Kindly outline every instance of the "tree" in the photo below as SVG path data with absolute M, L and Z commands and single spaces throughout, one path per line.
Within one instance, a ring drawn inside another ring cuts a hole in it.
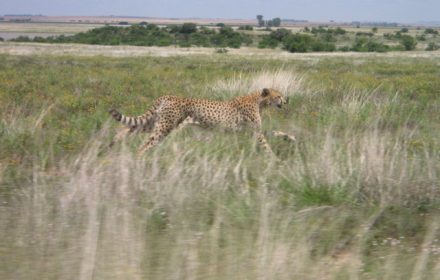
M 425 34 L 429 34 L 438 35 L 438 31 L 432 28 L 426 28 L 424 32 Z
M 277 18 L 272 19 L 272 23 L 274 27 L 279 27 L 281 24 L 281 19 L 277 17 Z
M 290 30 L 284 28 L 280 28 L 275 31 L 272 31 L 270 35 L 270 37 L 276 40 L 281 42 L 284 38 L 292 33 Z
M 430 42 L 427 47 L 426 50 L 427 51 L 434 51 L 440 49 L 440 46 L 434 43 L 435 42 Z
M 400 39 L 400 43 L 406 51 L 414 50 L 417 44 L 417 41 L 412 37 L 408 35 L 402 35 Z
M 263 15 L 257 15 L 258 25 L 259 27 L 263 27 L 265 24 L 264 25 Z
M 373 27 L 372 30 L 373 33 L 377 33 L 378 32 L 378 28 L 377 27 Z
M 197 27 L 196 24 L 192 23 L 185 23 L 181 26 L 180 31 L 180 33 L 183 33 L 188 34 L 193 33 L 197 31 Z

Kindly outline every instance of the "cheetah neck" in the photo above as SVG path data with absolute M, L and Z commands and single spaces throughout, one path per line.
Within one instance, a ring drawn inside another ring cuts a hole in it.
M 261 110 L 267 107 L 268 105 L 266 99 L 262 98 L 260 92 L 256 92 L 244 96 L 236 97 L 233 101 L 239 104 L 254 104 L 258 105 L 259 109 Z

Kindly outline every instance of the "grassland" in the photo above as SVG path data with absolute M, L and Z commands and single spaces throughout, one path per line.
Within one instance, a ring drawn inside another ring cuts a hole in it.
M 292 55 L 287 58 L 279 52 L 268 60 L 261 56 L 210 53 L 164 56 L 117 57 L 99 56 L 57 56 L 36 52 L 23 56 L 0 54 L 0 279 L 411 279 L 434 279 L 440 272 L 440 191 L 439 187 L 440 151 L 440 58 L 436 56 L 408 56 L 418 52 L 374 55 Z M 280 130 L 297 135 L 298 142 L 293 144 L 269 137 L 269 141 L 281 162 L 272 161 L 259 151 L 249 131 L 236 134 L 193 128 L 173 134 L 161 146 L 136 160 L 135 149 L 142 140 L 141 135 L 110 149 L 106 147 L 118 126 L 108 118 L 107 109 L 114 106 L 127 114 L 141 114 L 155 97 L 167 94 L 205 98 L 225 99 L 263 87 L 275 87 L 290 97 L 291 102 L 283 111 L 271 110 L 264 114 L 263 126 L 266 131 Z
M 76 33 L 83 32 L 95 28 L 103 26 L 102 24 L 90 24 L 55 23 L 49 23 L 51 22 L 44 23 L 30 22 L 26 23 L 6 22 L 0 22 L 0 37 L 6 40 L 12 39 L 16 38 L 20 36 L 27 36 L 31 38 L 38 36 L 43 37 L 65 35 L 72 35 Z

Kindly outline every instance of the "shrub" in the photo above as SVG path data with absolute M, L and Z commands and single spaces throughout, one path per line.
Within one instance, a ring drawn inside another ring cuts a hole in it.
M 384 32 L 383 37 L 388 40 L 393 40 L 395 36 L 394 34 L 389 33 L 385 33 Z
M 244 25 L 246 26 L 241 26 L 237 29 L 240 30 L 247 30 L 252 31 L 253 29 L 253 27 L 249 25 Z
M 280 41 L 273 38 L 269 35 L 264 35 L 258 45 L 259 48 L 275 48 L 279 45 Z
M 343 46 L 339 48 L 338 47 L 338 51 L 344 52 L 348 52 L 352 49 L 348 46 Z
M 412 37 L 408 35 L 402 35 L 400 39 L 400 43 L 404 49 L 405 50 L 407 51 L 414 50 L 417 44 L 417 41 Z
M 287 36 L 290 34 L 292 34 L 291 31 L 284 28 L 280 28 L 276 30 L 271 32 L 270 37 L 280 42 Z
M 196 24 L 192 23 L 185 23 L 181 26 L 180 31 L 180 33 L 188 34 L 193 33 L 197 31 L 197 27 Z
M 333 44 L 328 42 L 324 42 L 319 40 L 316 40 L 312 45 L 312 51 L 317 52 L 332 52 L 336 50 L 336 46 Z
M 418 35 L 416 36 L 416 40 L 421 41 L 426 41 L 426 38 L 424 34 L 420 35 Z
M 317 52 L 326 51 L 333 51 L 336 49 L 335 45 L 330 43 L 324 42 L 318 39 L 306 34 L 289 34 L 288 36 L 284 37 L 283 42 L 284 48 L 290 52 L 302 52 L 319 51 Z
M 374 35 L 373 33 L 369 32 L 358 32 L 357 31 L 356 36 L 360 36 L 373 37 Z
M 176 25 L 171 25 L 167 27 L 166 30 L 171 33 L 179 33 L 181 28 L 180 26 Z
M 215 48 L 215 53 L 224 54 L 228 52 L 229 51 L 225 48 L 217 48 L 216 50 Z
M 352 51 L 359 52 L 385 52 L 389 50 L 389 46 L 383 44 L 366 38 L 357 38 L 351 49 Z
M 338 27 L 332 32 L 336 35 L 344 35 L 348 32 L 346 30 L 339 27 Z
M 429 34 L 438 35 L 438 31 L 432 28 L 426 28 L 424 32 L 425 34 Z
M 20 42 L 31 42 L 32 40 L 27 36 L 20 35 L 20 36 L 16 38 L 11 40 L 11 41 Z
M 425 50 L 428 51 L 434 51 L 440 49 L 440 45 L 435 44 L 434 42 L 430 42 Z
M 206 35 L 211 35 L 216 33 L 217 32 L 213 29 L 209 28 L 205 26 L 201 26 L 199 29 L 199 33 Z
M 324 27 L 320 26 L 318 28 L 314 27 L 312 27 L 311 32 L 313 34 L 323 33 L 327 33 L 327 31 Z

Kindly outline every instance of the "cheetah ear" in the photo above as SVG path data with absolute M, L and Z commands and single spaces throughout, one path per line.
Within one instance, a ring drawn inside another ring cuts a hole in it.
M 266 97 L 270 94 L 270 90 L 267 88 L 263 88 L 261 95 L 264 97 Z

